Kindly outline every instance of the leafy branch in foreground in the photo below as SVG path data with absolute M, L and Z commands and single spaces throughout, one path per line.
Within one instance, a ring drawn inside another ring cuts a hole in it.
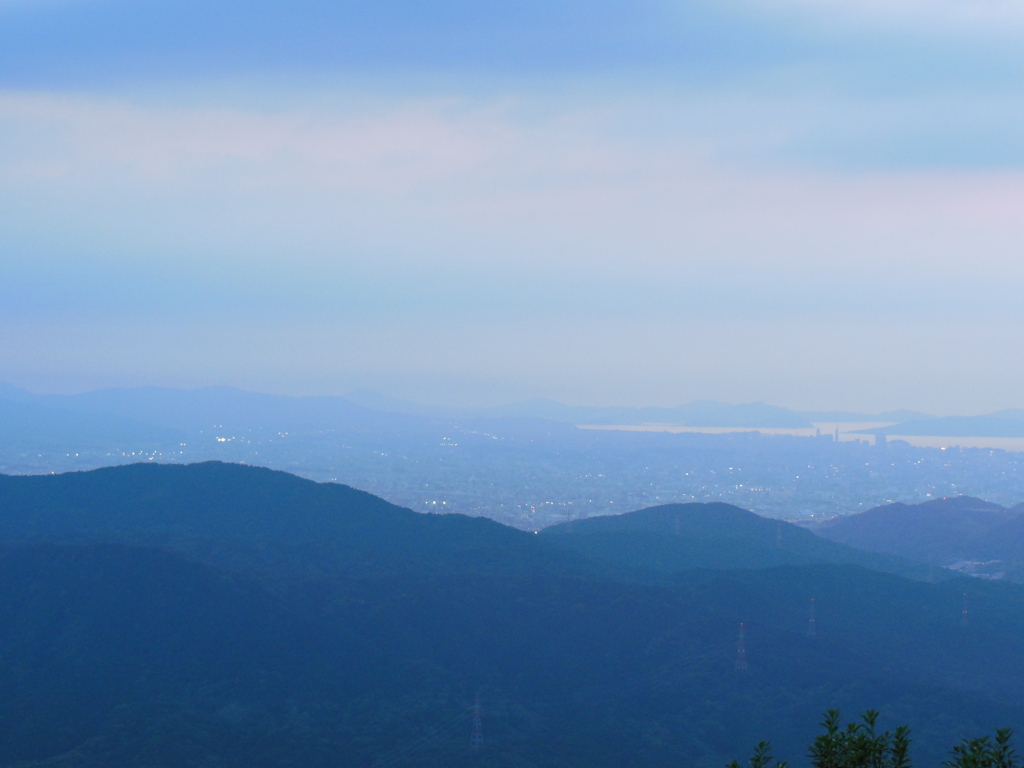
M 755 748 L 754 753 L 750 760 L 747 768 L 786 768 L 787 763 L 776 761 L 774 767 L 772 765 L 774 759 L 771 754 L 769 742 L 761 741 Z M 732 761 L 726 768 L 745 768 L 736 761 Z
M 1012 729 L 1001 729 L 996 732 L 995 742 L 990 741 L 988 736 L 963 741 L 951 750 L 951 759 L 943 763 L 943 768 L 1017 768 L 1018 764 L 1015 759 L 1015 752 L 1010 741 L 1012 734 Z
M 908 751 L 910 742 L 908 726 L 901 726 L 894 732 L 877 733 L 876 726 L 879 713 L 870 709 L 861 716 L 861 722 L 851 722 L 844 728 L 840 728 L 840 712 L 834 709 L 827 711 L 821 725 L 826 732 L 817 737 L 809 749 L 809 756 L 814 768 L 909 768 Z
M 826 712 L 821 726 L 825 731 L 815 738 L 808 752 L 813 768 L 910 768 L 909 753 L 910 740 L 908 727 L 904 725 L 890 731 L 879 733 L 876 728 L 879 712 L 870 709 L 857 720 L 841 727 L 839 710 L 831 709 Z M 943 768 L 1023 768 L 1016 760 L 1016 753 L 1011 743 L 1012 729 L 997 730 L 994 741 L 987 736 L 965 740 L 952 748 L 949 760 L 943 762 Z M 763 741 L 756 746 L 747 768 L 786 768 L 787 763 L 774 760 L 769 742 Z M 734 760 L 726 768 L 745 768 Z

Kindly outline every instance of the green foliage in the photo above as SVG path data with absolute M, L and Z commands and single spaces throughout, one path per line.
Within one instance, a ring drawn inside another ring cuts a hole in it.
M 826 732 L 817 737 L 810 748 L 809 753 L 814 768 L 909 768 L 908 751 L 910 742 L 908 726 L 901 726 L 892 733 L 886 731 L 880 734 L 875 730 L 879 712 L 870 709 L 861 716 L 861 722 L 851 722 L 844 728 L 840 728 L 840 715 L 838 710 L 832 709 L 826 712 L 822 726 Z
M 910 768 L 909 751 L 910 743 L 908 726 L 901 726 L 892 731 L 878 732 L 876 726 L 880 714 L 875 710 L 867 710 L 860 718 L 860 722 L 853 721 L 842 728 L 838 709 L 830 709 L 825 714 L 821 726 L 825 732 L 815 737 L 808 754 L 813 768 Z M 1012 728 L 998 729 L 994 741 L 987 736 L 964 740 L 952 748 L 949 760 L 942 762 L 943 768 L 1020 768 L 1011 742 Z M 785 768 L 786 762 L 774 762 L 769 741 L 758 742 L 747 768 Z M 736 761 L 732 761 L 725 768 L 744 768 Z
M 971 739 L 965 739 L 958 745 L 953 747 L 951 754 L 951 759 L 943 763 L 944 768 L 1016 768 L 1018 764 L 1015 758 L 1015 752 L 1010 741 L 1012 734 L 1012 729 L 998 729 L 994 743 L 987 736 Z
M 749 762 L 748 768 L 786 768 L 787 763 L 776 761 L 771 753 L 770 743 L 762 740 L 755 748 L 754 753 Z M 732 761 L 727 768 L 744 768 L 736 761 Z

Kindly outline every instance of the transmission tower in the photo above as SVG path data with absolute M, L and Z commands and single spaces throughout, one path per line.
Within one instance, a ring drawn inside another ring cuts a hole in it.
M 811 597 L 810 606 L 810 612 L 808 624 L 808 631 L 807 633 L 809 638 L 816 638 L 817 634 L 816 627 L 816 622 L 815 599 Z
M 473 714 L 472 729 L 470 739 L 470 749 L 477 752 L 481 747 L 483 743 L 482 723 L 481 714 L 481 700 L 479 692 L 476 695 L 473 710 Z
M 745 627 L 744 623 L 740 623 L 737 645 L 737 655 L 735 665 L 736 670 L 742 672 L 746 672 L 748 668 L 745 645 Z

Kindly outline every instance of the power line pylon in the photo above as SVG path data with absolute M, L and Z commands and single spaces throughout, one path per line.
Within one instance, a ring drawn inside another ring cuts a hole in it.
M 742 672 L 748 672 L 748 667 L 745 644 L 745 627 L 744 623 L 740 623 L 737 645 L 737 655 L 735 665 L 736 670 Z
M 808 629 L 807 633 L 809 638 L 816 638 L 817 635 L 816 624 L 815 598 L 811 598 L 810 605 L 810 612 L 808 624 Z
M 481 711 L 481 698 L 479 692 L 476 695 L 473 710 L 473 714 L 472 729 L 470 739 L 470 747 L 472 751 L 479 751 L 482 746 L 483 742 Z

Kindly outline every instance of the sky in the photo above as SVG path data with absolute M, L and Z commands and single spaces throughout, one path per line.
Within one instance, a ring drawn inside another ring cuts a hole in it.
M 537 397 L 593 405 L 671 405 L 701 399 L 871 411 L 909 407 L 945 415 L 1024 406 L 1024 3 L 995 0 L 499 0 L 493 2 L 385 0 L 0 0 L 0 379 L 39 392 L 75 392 L 107 386 L 233 386 L 291 394 L 340 394 L 359 387 L 431 403 L 480 405 Z

